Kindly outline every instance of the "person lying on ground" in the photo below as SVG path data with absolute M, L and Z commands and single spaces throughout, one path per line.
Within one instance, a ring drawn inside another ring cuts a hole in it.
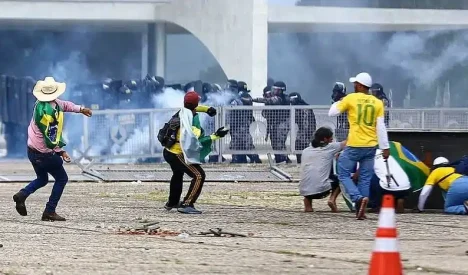
M 331 129 L 325 127 L 321 127 L 314 133 L 314 137 L 312 141 L 312 145 L 303 150 L 302 154 L 301 173 L 301 178 L 299 186 L 299 191 L 302 196 L 304 196 L 304 212 L 313 212 L 312 200 L 317 199 L 322 199 L 331 194 L 328 204 L 333 213 L 338 211 L 336 203 L 336 199 L 340 192 L 339 184 L 338 181 L 331 171 L 332 171 L 333 160 L 336 154 L 346 146 L 346 141 L 340 142 L 333 142 L 333 133 Z

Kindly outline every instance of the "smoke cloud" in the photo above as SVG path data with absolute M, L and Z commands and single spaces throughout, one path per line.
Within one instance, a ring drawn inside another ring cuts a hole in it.
M 393 90 L 394 107 L 403 107 L 403 101 L 407 94 L 410 86 L 413 93 L 411 107 L 434 107 L 436 99 L 436 91 L 445 87 L 450 87 L 450 93 L 459 100 L 452 102 L 452 106 L 463 107 L 468 107 L 468 96 L 465 91 L 468 84 L 463 75 L 468 70 L 468 32 L 464 30 L 449 30 L 445 31 L 410 32 L 330 33 L 271 34 L 269 45 L 269 75 L 276 80 L 280 79 L 286 82 L 289 92 L 300 92 L 309 104 L 317 105 L 328 104 L 333 84 L 336 80 L 347 83 L 348 91 L 352 91 L 351 85 L 348 81 L 349 77 L 363 71 L 369 72 L 373 77 L 374 81 L 382 84 L 386 92 Z

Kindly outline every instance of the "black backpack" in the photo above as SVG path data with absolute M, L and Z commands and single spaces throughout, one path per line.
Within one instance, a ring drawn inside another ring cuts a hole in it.
M 180 126 L 180 119 L 178 115 L 178 113 L 176 113 L 168 122 L 164 124 L 164 126 L 160 129 L 157 137 L 162 146 L 169 148 L 173 146 L 177 141 L 177 131 L 179 130 Z
M 466 176 L 467 174 L 468 176 L 468 156 L 466 155 L 460 159 L 454 162 L 450 163 L 450 167 L 451 165 L 454 169 L 455 167 L 455 173 L 461 174 Z

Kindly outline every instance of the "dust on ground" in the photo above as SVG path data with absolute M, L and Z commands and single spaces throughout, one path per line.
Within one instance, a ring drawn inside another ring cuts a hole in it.
M 206 183 L 197 207 L 205 212 L 201 215 L 185 215 L 162 209 L 167 196 L 168 183 L 69 183 L 57 211 L 69 220 L 62 223 L 41 222 L 40 218 L 51 189 L 52 183 L 27 199 L 29 217 L 21 217 L 16 213 L 11 196 L 24 185 L 17 183 L 4 183 L 0 185 L 0 209 L 1 213 L 0 244 L 0 274 L 348 274 L 367 274 L 377 222 L 377 215 L 369 213 L 367 221 L 356 221 L 353 214 L 347 211 L 344 202 L 340 204 L 341 213 L 329 213 L 325 200 L 314 203 L 315 213 L 302 213 L 302 199 L 297 193 L 297 183 Z M 406 274 L 468 274 L 468 221 L 466 216 L 453 216 L 438 214 L 402 214 L 397 217 L 401 253 Z M 174 233 L 149 235 L 126 234 L 130 230 L 155 222 L 160 231 Z M 220 227 L 225 231 L 247 235 L 247 237 L 222 237 L 202 236 L 197 233 Z

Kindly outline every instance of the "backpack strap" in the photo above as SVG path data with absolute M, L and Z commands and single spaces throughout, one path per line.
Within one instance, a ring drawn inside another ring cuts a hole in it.
M 450 173 L 443 177 L 434 184 L 436 185 L 438 184 L 450 176 L 454 174 L 455 174 L 455 172 L 451 172 L 453 173 Z

